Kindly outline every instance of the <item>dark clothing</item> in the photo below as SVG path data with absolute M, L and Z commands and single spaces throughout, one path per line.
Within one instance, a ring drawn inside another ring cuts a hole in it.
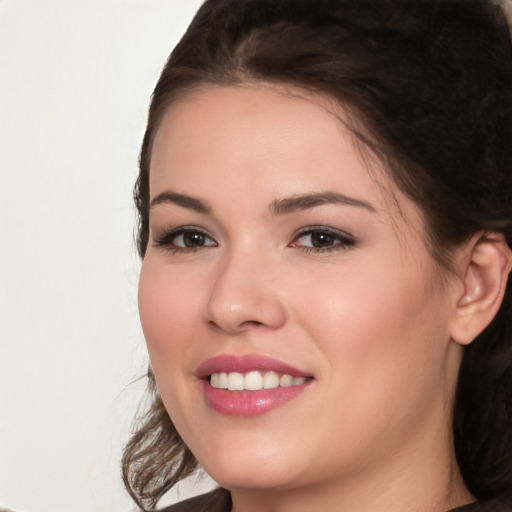
M 487 500 L 489 501 L 478 502 L 453 509 L 447 512 L 512 512 L 512 506 L 507 505 L 501 501 L 497 500 Z
M 209 493 L 194 497 L 166 508 L 159 512 L 230 512 L 232 504 L 229 492 L 224 489 L 220 488 Z
M 209 493 L 192 498 L 166 508 L 160 512 L 230 512 L 232 504 L 229 492 L 223 489 L 218 489 Z M 490 500 L 488 501 L 478 502 L 453 509 L 447 512 L 512 512 L 512 506 L 509 506 L 498 500 Z M 405 511 L 396 511 L 399 512 L 407 512 Z

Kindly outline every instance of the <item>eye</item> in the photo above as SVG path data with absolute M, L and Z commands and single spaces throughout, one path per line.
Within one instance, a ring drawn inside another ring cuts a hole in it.
M 204 234 L 200 232 L 187 231 L 182 233 L 175 235 L 173 239 L 173 243 L 176 247 L 189 248 L 199 247 L 206 246 L 212 246 L 216 244 L 208 237 Z
M 326 227 L 311 227 L 302 231 L 291 243 L 288 247 L 296 248 L 316 252 L 324 252 L 345 249 L 355 245 L 355 239 L 350 235 L 341 231 Z
M 217 245 L 216 241 L 200 229 L 192 227 L 184 227 L 172 230 L 155 239 L 155 245 L 159 247 L 163 247 L 176 252 L 184 252 L 191 251 L 205 247 L 216 247 Z

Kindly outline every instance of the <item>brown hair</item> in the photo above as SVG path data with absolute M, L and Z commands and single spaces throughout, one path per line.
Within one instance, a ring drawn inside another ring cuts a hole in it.
M 383 162 L 400 189 L 420 207 L 426 219 L 431 253 L 441 265 L 448 266 L 450 250 L 480 230 L 500 232 L 512 248 L 512 46 L 506 20 L 500 8 L 485 0 L 206 0 L 169 58 L 154 91 L 140 157 L 140 173 L 134 193 L 139 216 L 138 249 L 143 258 L 148 241 L 149 174 L 152 143 L 164 112 L 175 98 L 202 84 L 240 84 L 261 81 L 287 84 L 330 96 L 355 113 L 369 137 L 353 126 L 354 134 Z M 479 499 L 497 496 L 512 500 L 512 288 L 509 282 L 500 311 L 484 332 L 465 351 L 460 371 L 454 410 L 453 430 L 457 459 L 468 489 Z M 167 490 L 198 467 L 198 463 L 178 435 L 164 407 L 150 371 L 148 376 L 151 402 L 127 446 L 123 460 L 123 476 L 130 494 L 143 509 L 150 510 Z

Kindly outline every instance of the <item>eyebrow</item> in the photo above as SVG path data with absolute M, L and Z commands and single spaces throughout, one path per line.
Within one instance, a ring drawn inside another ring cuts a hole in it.
M 297 195 L 276 200 L 271 203 L 270 208 L 271 213 L 275 215 L 282 215 L 313 208 L 318 206 L 332 204 L 339 204 L 364 208 L 373 213 L 377 211 L 370 203 L 338 193 L 332 192 L 325 192 L 311 194 Z M 190 209 L 202 214 L 207 214 L 211 213 L 212 209 L 207 203 L 199 199 L 183 194 L 178 193 L 171 191 L 164 191 L 151 200 L 150 205 L 150 209 L 160 204 L 170 203 L 185 208 Z
M 324 192 L 318 193 L 294 196 L 277 200 L 271 203 L 270 209 L 273 214 L 280 215 L 291 213 L 297 211 L 305 210 L 323 205 L 334 204 L 338 204 L 365 208 L 374 213 L 378 212 L 370 203 L 338 193 L 332 192 Z
M 196 198 L 186 195 L 170 191 L 164 191 L 151 200 L 150 205 L 150 209 L 160 204 L 170 203 L 175 204 L 184 208 L 190 209 L 202 214 L 207 214 L 211 212 L 212 208 L 206 203 Z

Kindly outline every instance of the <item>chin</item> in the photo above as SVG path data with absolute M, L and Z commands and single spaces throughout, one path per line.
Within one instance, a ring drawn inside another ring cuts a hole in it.
M 236 490 L 257 490 L 261 489 L 270 490 L 282 490 L 294 487 L 297 475 L 291 474 L 289 471 L 275 467 L 269 467 L 265 465 L 261 467 L 255 468 L 254 465 L 249 465 L 243 468 L 236 468 L 231 465 L 224 467 L 212 467 L 204 470 L 221 486 L 231 491 Z
M 252 444 L 251 441 L 246 440 L 243 446 L 235 447 L 229 447 L 219 444 L 217 449 L 203 456 L 199 453 L 198 460 L 203 468 L 218 484 L 227 489 L 279 489 L 291 487 L 300 479 L 302 465 L 296 453 L 287 453 L 282 444 L 277 450 L 275 445 Z

